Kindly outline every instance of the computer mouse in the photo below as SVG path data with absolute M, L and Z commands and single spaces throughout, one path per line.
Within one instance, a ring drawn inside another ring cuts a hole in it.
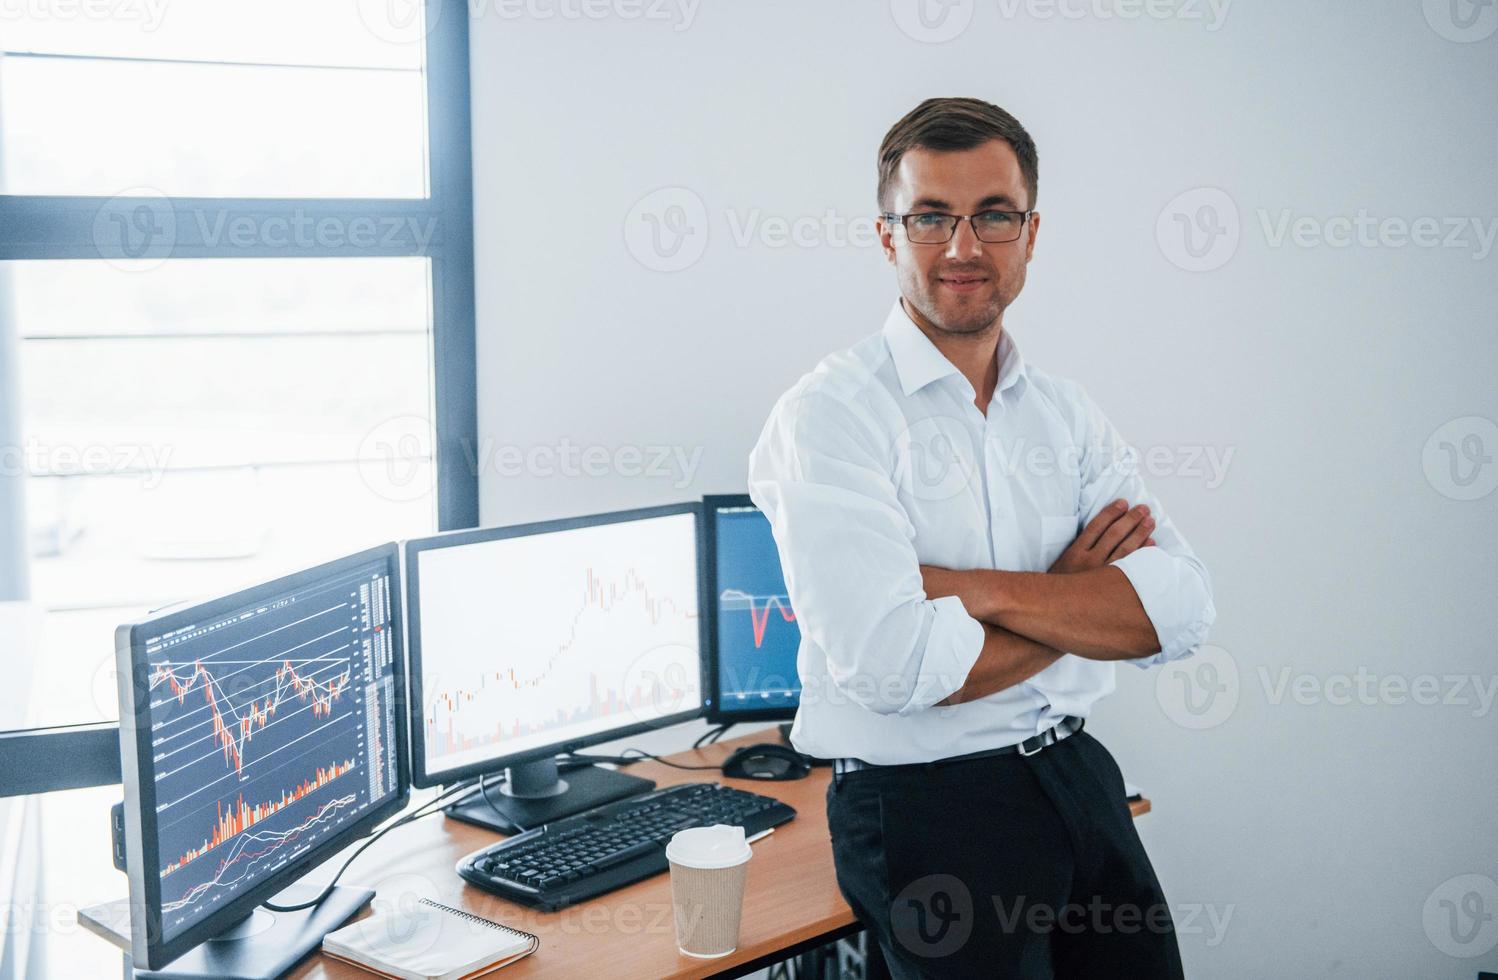
M 808 757 L 787 746 L 773 743 L 759 743 L 740 748 L 727 758 L 721 767 L 725 777 L 767 780 L 787 780 L 805 778 L 809 773 L 813 765 Z

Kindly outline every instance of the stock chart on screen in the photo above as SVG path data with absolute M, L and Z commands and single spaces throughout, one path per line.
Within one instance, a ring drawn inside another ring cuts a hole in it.
M 701 704 L 694 514 L 680 513 L 430 548 L 419 553 L 418 590 L 425 760 L 429 772 L 443 771 L 698 709 Z
M 169 938 L 292 861 L 372 807 L 398 793 L 395 659 L 388 566 L 381 560 L 244 608 L 145 639 L 163 930 Z
M 799 703 L 800 685 L 796 662 L 801 635 L 788 597 L 776 546 L 768 520 L 756 507 L 718 507 L 712 515 L 716 545 L 718 681 L 719 710 L 725 715 L 738 711 L 792 708 Z

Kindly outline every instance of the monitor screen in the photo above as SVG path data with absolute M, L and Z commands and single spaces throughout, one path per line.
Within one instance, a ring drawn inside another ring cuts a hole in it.
M 775 541 L 767 518 L 752 504 L 716 504 L 709 507 L 716 609 L 716 703 L 714 717 L 724 722 L 753 711 L 764 717 L 790 717 L 798 706 L 801 687 L 796 665 L 800 633 L 788 596 Z
M 418 782 L 428 784 L 587 744 L 701 712 L 696 506 L 684 505 L 667 514 L 649 511 L 474 532 L 411 543 L 407 555 L 412 577 L 412 669 L 422 708 L 416 769 Z
M 274 879 L 302 857 L 392 801 L 405 799 L 400 760 L 403 747 L 398 685 L 400 656 L 395 549 L 388 545 L 388 553 L 286 580 L 288 587 L 270 594 L 244 594 L 149 620 L 131 629 L 131 652 L 138 693 L 149 696 L 133 708 L 141 746 L 135 759 L 147 875 L 155 876 L 162 940 L 168 942 L 245 893 Z

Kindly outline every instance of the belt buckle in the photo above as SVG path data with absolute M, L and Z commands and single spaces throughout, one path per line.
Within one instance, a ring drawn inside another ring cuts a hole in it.
M 1022 757 L 1028 757 L 1037 754 L 1045 748 L 1044 733 L 1034 736 L 1019 743 L 1018 752 Z M 1030 741 L 1034 741 L 1038 744 L 1032 749 L 1027 751 L 1026 746 Z

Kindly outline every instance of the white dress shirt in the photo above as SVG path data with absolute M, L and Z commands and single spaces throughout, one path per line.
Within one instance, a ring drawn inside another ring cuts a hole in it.
M 797 666 L 804 690 L 790 736 L 796 749 L 822 758 L 855 757 L 878 765 L 927 761 L 1013 744 L 1052 727 L 1068 715 L 1087 717 L 1094 702 L 1115 688 L 1114 665 L 1068 654 L 1025 682 L 961 705 L 937 705 L 961 686 L 984 645 L 984 630 L 955 595 L 932 600 L 924 592 L 919 566 L 1044 572 L 1099 510 L 1118 497 L 1151 508 L 1156 543 L 1114 563 L 1130 580 L 1161 642 L 1160 652 L 1130 662 L 1141 666 L 1185 656 L 1202 644 L 1215 617 L 1209 574 L 1138 475 L 1137 458 L 1080 385 L 1025 364 L 1006 330 L 998 346 L 999 378 L 985 417 L 966 378 L 920 331 L 897 300 L 881 332 L 823 360 L 776 403 L 749 460 L 749 493 L 771 523 L 801 635 Z

